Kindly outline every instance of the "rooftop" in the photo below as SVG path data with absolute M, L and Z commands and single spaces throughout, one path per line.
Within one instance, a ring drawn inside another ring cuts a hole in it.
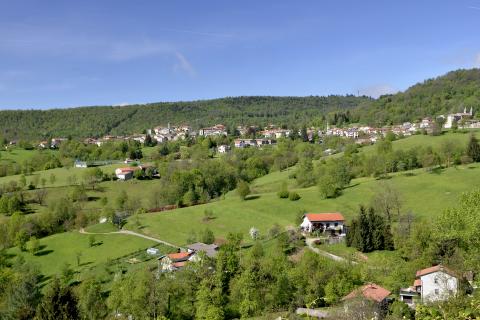
M 308 219 L 309 221 L 314 222 L 318 222 L 337 221 L 343 221 L 345 220 L 342 214 L 337 212 L 338 213 L 308 213 L 305 215 Z
M 377 302 L 381 302 L 391 294 L 392 293 L 388 290 L 373 283 L 370 283 L 353 291 L 343 298 L 342 300 L 346 300 L 354 298 L 361 296 L 370 300 L 373 300 Z

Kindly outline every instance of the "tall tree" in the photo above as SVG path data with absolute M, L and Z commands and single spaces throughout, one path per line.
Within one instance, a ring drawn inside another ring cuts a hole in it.
M 38 307 L 37 310 L 35 319 L 42 320 L 71 320 L 80 319 L 80 315 L 77 304 L 77 299 L 70 286 L 62 286 L 59 279 L 55 278 L 47 290 Z
M 470 137 L 467 147 L 467 155 L 475 162 L 480 162 L 480 145 L 477 139 L 474 134 L 471 134 Z

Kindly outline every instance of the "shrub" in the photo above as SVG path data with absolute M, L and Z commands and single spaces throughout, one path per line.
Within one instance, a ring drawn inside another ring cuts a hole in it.
M 290 193 L 289 192 L 288 190 L 282 190 L 278 192 L 277 193 L 278 197 L 281 198 L 286 199 L 284 198 L 289 198 Z
M 299 194 L 295 192 L 291 192 L 289 196 L 289 200 L 294 201 L 296 201 L 300 199 L 301 198 Z

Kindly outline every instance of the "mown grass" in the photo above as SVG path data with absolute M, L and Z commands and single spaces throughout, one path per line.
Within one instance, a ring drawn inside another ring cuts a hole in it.
M 360 178 L 352 181 L 350 187 L 346 188 L 340 197 L 333 199 L 321 199 L 317 187 L 296 190 L 302 198 L 297 201 L 290 201 L 286 199 L 279 199 L 275 192 L 256 194 L 249 200 L 241 201 L 234 191 L 228 193 L 224 199 L 202 205 L 178 209 L 166 212 L 142 215 L 140 219 L 143 226 L 141 232 L 152 235 L 179 245 L 184 245 L 192 231 L 209 228 L 219 237 L 224 237 L 229 232 L 240 232 L 246 236 L 251 227 L 257 227 L 263 235 L 276 223 L 283 226 L 294 225 L 297 213 L 301 210 L 312 212 L 322 212 L 341 211 L 348 221 L 357 214 L 359 205 L 368 205 L 372 197 L 381 187 L 384 181 L 371 178 Z M 403 205 L 402 212 L 411 212 L 417 217 L 429 220 L 434 219 L 446 208 L 453 206 L 461 193 L 469 190 L 477 185 L 480 178 L 480 164 L 471 165 L 445 169 L 433 174 L 421 169 L 410 172 L 408 176 L 401 173 L 393 175 L 387 182 L 397 189 L 400 194 Z M 215 218 L 204 223 L 203 218 L 205 209 L 213 210 Z M 126 228 L 134 228 L 133 219 Z
M 47 281 L 52 277 L 60 274 L 67 263 L 75 271 L 75 280 L 80 281 L 88 277 L 93 276 L 100 277 L 105 282 L 110 282 L 115 272 L 122 271 L 127 271 L 133 268 L 153 268 L 157 265 L 155 257 L 149 256 L 145 253 L 146 249 L 153 246 L 159 248 L 162 254 L 172 252 L 172 248 L 161 245 L 149 240 L 134 236 L 121 234 L 95 235 L 95 244 L 90 247 L 89 240 L 91 235 L 74 232 L 67 232 L 54 235 L 40 239 L 41 249 L 35 254 L 28 252 L 22 252 L 17 248 L 9 249 L 10 254 L 23 257 L 27 262 L 38 267 L 40 271 Z M 129 263 L 130 258 L 137 258 L 139 263 L 133 264 Z M 80 253 L 80 265 L 77 264 L 77 253 Z

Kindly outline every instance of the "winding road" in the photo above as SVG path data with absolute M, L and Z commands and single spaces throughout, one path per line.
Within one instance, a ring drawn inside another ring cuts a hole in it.
M 306 243 L 309 249 L 314 252 L 318 254 L 326 257 L 332 260 L 340 262 L 345 262 L 353 264 L 357 264 L 357 262 L 355 261 L 349 260 L 339 256 L 330 253 L 319 249 L 320 248 L 315 247 L 315 241 L 320 239 L 318 238 L 306 238 Z
M 83 229 L 85 228 L 81 228 L 79 232 L 83 234 L 101 235 L 118 234 L 123 234 L 140 237 L 149 240 L 166 245 L 167 246 L 173 247 L 179 249 L 183 249 L 183 248 L 165 241 L 152 237 L 132 231 L 128 230 L 112 231 L 114 232 L 98 233 L 88 232 Z

